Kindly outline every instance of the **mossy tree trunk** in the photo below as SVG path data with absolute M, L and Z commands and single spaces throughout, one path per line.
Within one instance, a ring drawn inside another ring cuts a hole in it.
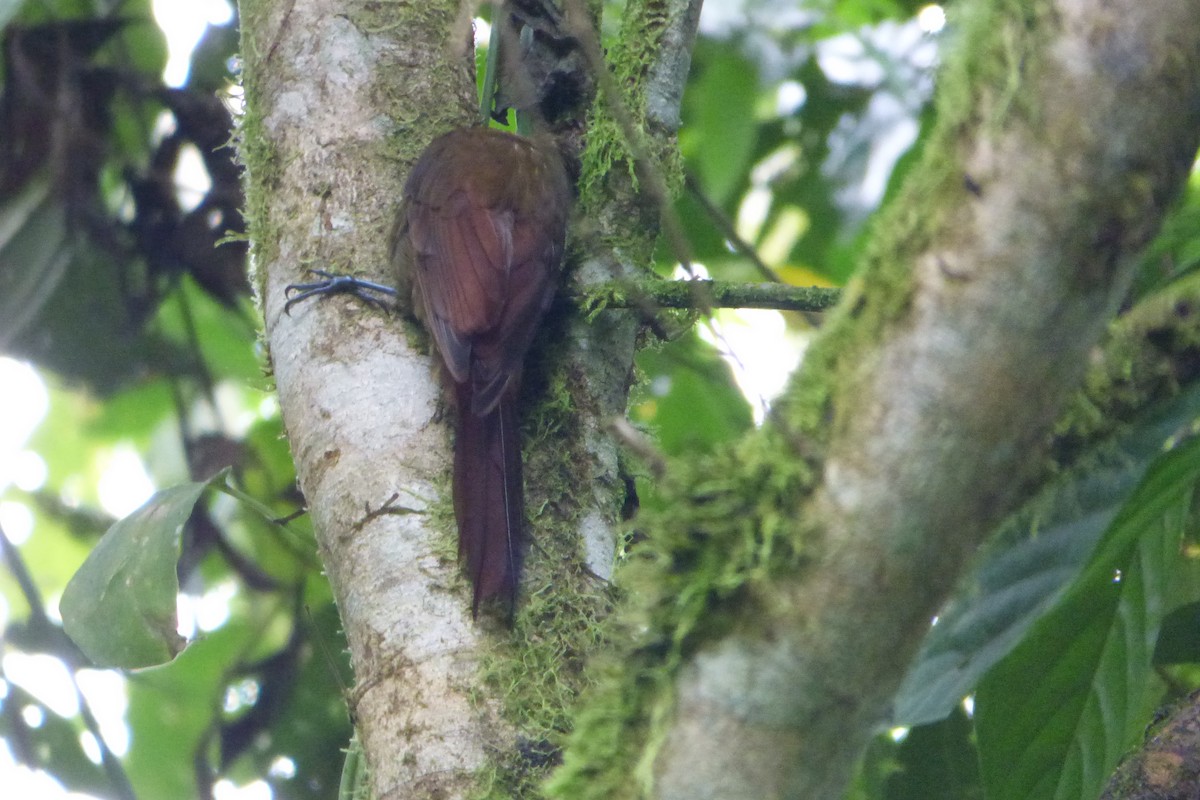
M 449 490 L 449 429 L 427 339 L 401 296 L 399 315 L 384 314 L 347 297 L 308 302 L 284 312 L 284 288 L 318 267 L 394 284 L 386 240 L 407 170 L 433 136 L 477 120 L 469 4 L 451 0 L 355 5 L 318 0 L 244 0 L 240 3 L 246 111 L 239 146 L 246 169 L 256 286 L 265 322 L 265 338 L 299 478 L 318 535 L 318 545 L 341 612 L 357 680 L 349 699 L 377 798 L 529 796 L 553 764 L 553 744 L 569 729 L 568 710 L 584 683 L 583 660 L 598 644 L 597 621 L 606 614 L 619 516 L 627 491 L 606 422 L 624 411 L 639 320 L 632 312 L 607 312 L 590 323 L 552 311 L 526 374 L 524 424 L 527 496 L 532 541 L 515 625 L 486 614 L 471 620 L 469 593 L 457 564 Z M 580 203 L 597 214 L 585 236 L 575 235 L 569 265 L 579 284 L 629 275 L 648 262 L 656 236 L 657 205 L 637 196 L 618 136 L 609 127 L 601 165 L 585 154 Z M 656 2 L 627 5 L 623 84 L 638 88 L 630 103 L 656 151 L 673 140 L 699 2 L 676 2 L 665 14 Z M 655 104 L 641 99 L 656 84 Z M 651 76 L 665 62 L 675 68 Z
M 604 422 L 623 409 L 638 319 L 611 311 L 597 321 L 551 320 L 563 348 L 540 351 L 525 424 L 534 546 L 516 627 L 470 620 L 468 593 L 456 566 L 447 491 L 448 437 L 425 340 L 417 327 L 338 298 L 283 311 L 283 287 L 312 267 L 332 268 L 387 282 L 386 237 L 406 170 L 432 136 L 473 119 L 474 87 L 465 18 L 454 0 L 348 6 L 323 0 L 242 0 L 246 111 L 242 132 L 258 289 L 283 413 L 329 577 L 337 595 L 357 676 L 351 700 L 378 798 L 467 796 L 497 773 L 496 796 L 523 796 L 545 772 L 545 744 L 576 723 L 577 732 L 554 786 L 562 797 L 837 797 L 903 675 L 904 668 L 972 549 L 1040 474 L 1039 448 L 1129 281 L 1132 259 L 1154 230 L 1192 163 L 1200 127 L 1200 10 L 1189 0 L 1170 0 L 1148 10 L 1135 0 L 978 3 L 957 59 L 944 71 L 937 130 L 907 188 L 881 222 L 864 271 L 768 425 L 713 460 L 672 469 L 670 514 L 642 521 L 651 537 L 629 579 L 639 588 L 628 626 L 612 629 L 626 655 L 603 669 L 606 681 L 574 723 L 568 718 L 607 603 L 603 581 L 624 489 Z M 580 204 L 590 224 L 573 246 L 577 281 L 621 277 L 649 261 L 658 209 L 635 191 L 620 127 L 596 112 L 583 159 Z M 624 42 L 609 54 L 649 153 L 672 175 L 671 146 L 683 70 L 665 57 L 688 49 L 698 3 L 630 2 Z

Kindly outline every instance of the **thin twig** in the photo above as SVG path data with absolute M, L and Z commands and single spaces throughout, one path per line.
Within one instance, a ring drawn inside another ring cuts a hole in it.
M 660 478 L 666 474 L 667 468 L 667 462 L 665 457 L 650 441 L 642 432 L 638 430 L 626 419 L 622 417 L 615 417 L 609 421 L 608 429 L 627 449 L 643 461 L 654 477 Z
M 685 188 L 700 205 L 723 238 L 727 240 L 739 254 L 751 261 L 765 280 L 774 283 L 784 283 L 779 275 L 762 260 L 755 248 L 740 235 L 733 224 L 719 207 L 706 195 L 696 178 L 688 171 L 685 175 Z

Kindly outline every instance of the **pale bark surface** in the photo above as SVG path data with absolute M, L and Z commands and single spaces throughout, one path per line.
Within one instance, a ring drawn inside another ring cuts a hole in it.
M 257 192 L 269 192 L 264 214 L 254 220 L 258 277 L 273 371 L 291 447 L 349 642 L 357 682 L 350 700 L 378 799 L 461 796 L 471 784 L 489 743 L 500 735 L 489 704 L 472 702 L 480 628 L 471 621 L 449 535 L 428 513 L 447 489 L 448 442 L 430 358 L 406 339 L 406 322 L 345 298 L 312 300 L 283 313 L 285 285 L 307 279 L 306 267 L 351 270 L 387 284 L 396 282 L 387 264 L 387 236 L 405 171 L 426 141 L 445 128 L 472 120 L 474 87 L 465 46 L 454 53 L 450 41 L 466 43 L 469 30 L 460 25 L 452 38 L 458 2 L 423 2 L 417 11 L 389 3 L 389 16 L 354 16 L 342 2 L 298 0 L 243 9 L 248 114 L 259 120 L 263 141 L 247 143 L 249 153 L 265 146 L 269 158 L 248 156 L 249 179 Z M 394 495 L 392 512 L 374 514 Z
M 677 687 L 677 712 L 655 764 L 659 798 L 839 797 L 862 745 L 888 717 L 888 704 L 916 647 L 974 547 L 1014 504 L 1067 392 L 1078 384 L 1092 348 L 1129 283 L 1133 259 L 1154 231 L 1195 157 L 1200 119 L 1200 7 L 1190 0 L 1145 4 L 1137 0 L 1061 0 L 1041 10 L 1033 50 L 971 99 L 975 109 L 938 157 L 951 165 L 934 198 L 900 197 L 898 205 L 929 220 L 905 226 L 900 210 L 892 218 L 919 236 L 885 243 L 881 260 L 903 258 L 912 278 L 875 291 L 888 272 L 877 265 L 866 276 L 860 304 L 843 325 L 872 320 L 870 340 L 856 339 L 834 357 L 839 380 L 831 399 L 832 427 L 820 488 L 801 518 L 816 530 L 818 559 L 752 624 L 701 649 L 685 668 Z M 1016 15 L 1018 3 L 999 14 Z

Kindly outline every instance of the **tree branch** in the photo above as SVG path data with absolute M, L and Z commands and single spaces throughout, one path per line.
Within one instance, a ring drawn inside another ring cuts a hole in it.
M 1200 693 L 1194 692 L 1178 702 L 1165 718 L 1160 720 L 1147 732 L 1145 741 L 1142 746 L 1127 756 L 1106 787 L 1099 800 L 1191 800 L 1200 792 Z
M 782 283 L 781 279 L 775 271 L 764 262 L 754 247 L 739 234 L 734 225 L 720 208 L 715 205 L 705 193 L 699 181 L 690 173 L 685 175 L 685 185 L 686 189 L 706 213 L 718 231 L 730 244 L 734 250 L 749 260 L 764 280 L 773 283 Z
M 817 312 L 832 308 L 841 296 L 841 289 L 821 287 L 799 287 L 782 284 L 751 284 L 706 280 L 649 280 L 634 282 L 606 282 L 591 286 L 581 293 L 578 302 L 586 308 L 663 308 L 703 310 L 717 308 L 749 308 Z
M 1200 7 L 1187 0 L 1145 6 L 1135 0 L 1061 0 L 1047 4 L 975 3 L 959 48 L 942 76 L 938 125 L 908 183 L 881 220 L 863 271 L 766 428 L 707 461 L 675 466 L 660 505 L 671 510 L 640 520 L 650 539 L 626 579 L 650 604 L 629 612 L 628 631 L 636 643 L 612 669 L 615 677 L 585 714 L 555 786 L 561 797 L 599 797 L 638 792 L 664 798 L 841 797 L 860 749 L 883 722 L 904 670 L 976 545 L 1023 496 L 1065 398 L 1078 384 L 1089 354 L 1129 284 L 1134 257 L 1155 231 L 1193 164 L 1200 127 Z
M 918 174 L 890 209 L 867 265 L 863 290 L 814 356 L 785 417 L 796 429 L 814 430 L 814 411 L 831 420 L 816 494 L 796 522 L 812 531 L 804 548 L 811 566 L 778 586 L 786 598 L 754 622 L 702 646 L 680 672 L 678 710 L 654 767 L 663 796 L 722 797 L 756 794 L 832 798 L 843 791 L 855 757 L 875 727 L 887 720 L 887 705 L 914 651 L 975 546 L 1017 502 L 1067 393 L 1079 383 L 1088 354 L 1130 283 L 1134 258 L 1154 232 L 1193 164 L 1200 127 L 1200 8 L 1185 0 L 1148 7 L 1136 1 L 1062 0 L 1036 9 L 1013 3 L 977 4 L 957 63 L 944 75 L 939 110 L 943 120 Z M 812 403 L 816 382 L 831 386 L 827 401 Z

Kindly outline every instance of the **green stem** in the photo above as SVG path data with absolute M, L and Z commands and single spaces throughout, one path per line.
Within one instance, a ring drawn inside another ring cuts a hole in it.
M 480 102 L 480 114 L 482 123 L 485 127 L 489 126 L 491 121 L 500 61 L 501 36 L 501 26 L 503 22 L 503 13 L 499 3 L 494 3 L 491 29 L 489 39 L 487 57 L 485 64 L 485 73 Z

